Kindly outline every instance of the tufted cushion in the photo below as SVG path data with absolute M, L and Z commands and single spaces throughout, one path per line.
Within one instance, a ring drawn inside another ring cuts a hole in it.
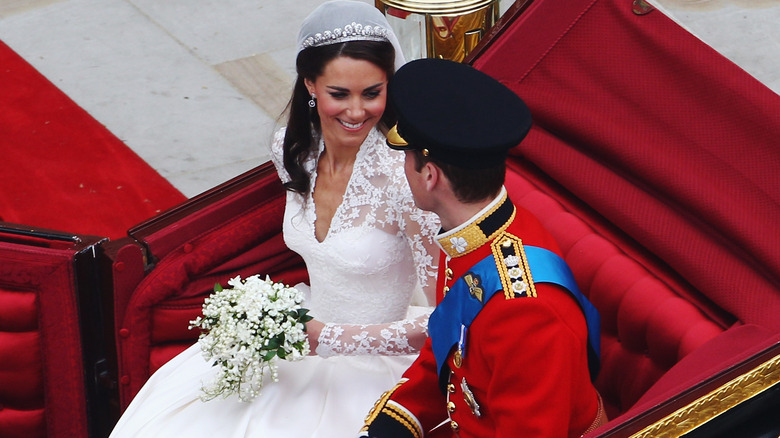
M 652 258 L 638 259 L 639 252 L 628 253 L 625 249 L 634 246 L 631 242 L 587 209 L 572 200 L 566 204 L 567 194 L 519 158 L 512 158 L 508 169 L 506 186 L 514 202 L 534 213 L 558 241 L 565 259 L 572 269 L 582 291 L 598 309 L 601 315 L 602 369 L 596 383 L 604 399 L 608 414 L 613 417 L 629 408 L 666 372 L 684 357 L 725 330 L 725 321 L 711 317 L 701 309 L 711 305 L 705 302 L 696 303 L 682 297 L 673 287 L 684 289 L 680 283 L 672 287 L 667 279 L 653 272 L 663 268 L 652 263 Z
M 73 250 L 63 248 L 61 243 L 47 245 L 44 239 L 25 239 L 0 233 L 0 434 L 3 438 L 74 437 L 88 436 L 87 404 L 84 363 L 79 322 Z

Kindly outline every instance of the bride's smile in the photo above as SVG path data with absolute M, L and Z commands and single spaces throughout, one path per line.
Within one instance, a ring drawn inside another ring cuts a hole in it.
M 326 148 L 358 148 L 371 130 L 377 124 L 385 110 L 386 100 L 387 74 L 372 62 L 345 57 L 338 57 L 329 62 L 325 67 L 322 74 L 314 82 L 306 80 L 307 90 L 316 97 L 316 110 L 320 118 L 322 133 Z
M 363 125 L 365 122 L 354 123 L 350 123 L 340 119 L 338 119 L 346 128 L 351 129 L 360 129 Z

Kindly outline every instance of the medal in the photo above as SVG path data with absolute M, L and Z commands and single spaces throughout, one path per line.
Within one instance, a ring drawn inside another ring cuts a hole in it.
M 466 333 L 467 329 L 465 325 L 461 325 L 460 338 L 457 347 L 457 349 L 453 355 L 453 363 L 457 369 L 462 366 L 463 357 L 465 356 L 465 346 L 466 340 L 465 342 Z
M 461 382 L 461 388 L 465 402 L 469 407 L 474 415 L 479 418 L 481 416 L 480 407 L 475 398 L 466 381 L 465 376 Z

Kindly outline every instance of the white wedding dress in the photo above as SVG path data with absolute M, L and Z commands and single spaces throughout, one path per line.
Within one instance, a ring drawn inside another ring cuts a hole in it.
M 436 216 L 415 209 L 403 169 L 404 154 L 387 148 L 380 132 L 372 130 L 357 155 L 351 179 L 325 239 L 320 243 L 314 236 L 316 214 L 311 194 L 305 197 L 288 191 L 283 230 L 285 243 L 305 259 L 311 282 L 310 295 L 304 305 L 317 320 L 327 323 L 320 337 L 316 356 L 309 356 L 298 362 L 279 362 L 278 383 L 267 379 L 260 396 L 249 402 L 240 402 L 237 396 L 201 401 L 201 385 L 212 378 L 215 369 L 204 360 L 197 343 L 160 368 L 149 380 L 132 402 L 113 431 L 111 437 L 341 437 L 356 436 L 373 404 L 383 392 L 393 387 L 416 356 L 416 351 L 408 342 L 409 336 L 426 332 L 429 307 L 415 314 L 409 300 L 424 287 L 432 291 L 436 271 L 431 254 L 439 252 L 432 240 L 439 228 Z M 281 164 L 282 130 L 276 134 L 271 154 L 283 181 L 289 179 Z M 316 153 L 305 164 L 316 191 Z

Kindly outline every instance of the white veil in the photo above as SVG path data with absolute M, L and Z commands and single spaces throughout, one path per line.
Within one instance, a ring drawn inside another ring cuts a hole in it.
M 390 42 L 395 50 L 395 69 L 400 68 L 405 62 L 405 58 L 401 49 L 400 43 L 385 17 L 376 7 L 360 1 L 346 0 L 333 0 L 321 4 L 304 19 L 299 33 L 297 46 L 298 52 L 308 47 L 358 40 L 384 40 Z

